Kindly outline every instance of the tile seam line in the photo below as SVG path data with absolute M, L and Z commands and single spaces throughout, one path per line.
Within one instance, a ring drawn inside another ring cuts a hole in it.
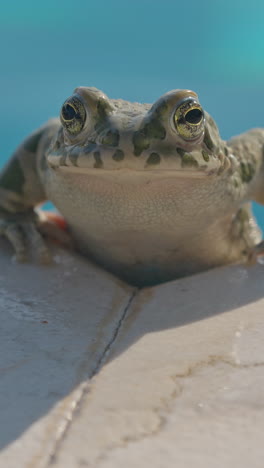
M 137 288 L 132 293 L 123 311 L 115 329 L 114 330 L 112 337 L 108 343 L 105 347 L 101 355 L 98 360 L 98 361 L 90 375 L 90 379 L 91 379 L 98 373 L 105 361 L 108 355 L 111 351 L 111 349 L 115 342 L 121 330 L 123 325 L 125 322 L 131 306 L 138 293 L 141 290 Z
M 101 355 L 98 359 L 97 364 L 96 364 L 88 377 L 88 379 L 82 386 L 79 394 L 77 399 L 76 397 L 75 405 L 69 409 L 65 416 L 65 418 L 63 426 L 55 438 L 54 443 L 44 467 L 48 468 L 55 464 L 61 446 L 75 418 L 75 415 L 79 412 L 84 398 L 88 394 L 91 380 L 100 370 L 111 350 L 120 332 L 129 312 L 131 306 L 138 293 L 142 290 L 136 287 L 132 293 L 128 300 L 126 304 L 115 328 L 111 338 L 104 348 Z

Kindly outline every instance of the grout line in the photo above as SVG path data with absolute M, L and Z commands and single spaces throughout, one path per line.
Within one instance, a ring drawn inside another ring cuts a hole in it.
M 64 421 L 60 422 L 59 429 L 55 437 L 55 441 L 50 454 L 45 465 L 46 468 L 52 466 L 56 461 L 57 455 L 61 445 L 66 436 L 75 417 L 80 411 L 82 402 L 85 396 L 89 393 L 90 381 L 100 370 L 112 348 L 125 321 L 132 303 L 137 294 L 139 290 L 138 288 L 133 291 L 129 299 L 118 322 L 111 339 L 105 347 L 95 366 L 93 370 L 88 377 L 88 379 L 83 383 L 79 389 L 79 393 L 71 404 L 69 410 L 64 413 Z
M 102 353 L 102 354 L 92 372 L 91 371 L 90 379 L 94 377 L 99 371 L 101 367 L 104 363 L 107 357 L 110 352 L 112 347 L 115 342 L 124 323 L 131 305 L 139 290 L 140 289 L 135 289 L 131 295 L 117 324 L 117 325 L 116 329 L 115 329 L 112 337 L 109 342 L 106 346 Z

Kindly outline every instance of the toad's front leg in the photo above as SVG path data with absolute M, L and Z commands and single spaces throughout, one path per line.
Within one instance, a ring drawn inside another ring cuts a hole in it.
M 51 255 L 41 233 L 53 232 L 54 236 L 66 240 L 67 234 L 54 234 L 60 231 L 58 224 L 51 220 L 46 215 L 45 220 L 35 208 L 40 203 L 46 200 L 46 195 L 42 177 L 40 171 L 45 171 L 45 164 L 42 163 L 45 156 L 45 152 L 58 127 L 58 121 L 52 120 L 44 126 L 31 135 L 22 143 L 3 169 L 0 174 L 0 234 L 6 237 L 11 243 L 14 249 L 17 261 L 23 261 L 27 260 L 29 252 L 33 255 L 37 257 L 40 262 L 47 263 L 51 261 Z
M 232 152 L 235 156 L 238 162 L 237 171 L 235 175 L 236 189 L 241 195 L 241 202 L 247 202 L 252 200 L 264 205 L 264 129 L 260 128 L 256 129 L 253 129 L 243 134 L 233 138 L 227 144 L 232 148 Z M 251 264 L 256 262 L 258 257 L 264 255 L 264 241 L 259 242 L 259 237 L 256 224 L 251 214 L 250 216 L 246 216 L 248 226 L 246 230 L 247 235 L 249 232 L 251 238 L 256 237 L 255 245 L 249 249 L 249 263 Z M 246 214 L 246 205 L 244 204 L 240 211 Z M 246 234 L 243 230 L 243 236 Z

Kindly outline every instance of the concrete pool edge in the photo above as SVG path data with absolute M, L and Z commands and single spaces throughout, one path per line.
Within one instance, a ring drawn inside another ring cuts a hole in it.
M 260 265 L 249 268 L 234 265 L 137 292 L 89 263 L 58 250 L 55 269 L 48 269 L 32 265 L 15 265 L 10 262 L 9 253 L 1 252 L 2 274 L 0 279 L 2 325 L 1 329 L 2 359 L 0 373 L 2 384 L 0 403 L 4 430 L 0 436 L 1 445 L 0 466 L 14 467 L 19 459 L 21 467 L 61 467 L 90 466 L 103 467 L 133 466 L 222 467 L 261 467 L 263 455 L 264 352 L 263 297 L 264 268 Z

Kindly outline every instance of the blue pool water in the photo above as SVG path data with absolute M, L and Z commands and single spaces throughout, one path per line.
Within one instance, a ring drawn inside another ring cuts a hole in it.
M 0 45 L 1 71 L 0 75 L 1 103 L 1 164 L 5 161 L 23 137 L 51 116 L 58 114 L 61 104 L 77 85 L 101 87 L 110 97 L 121 97 L 131 100 L 151 102 L 168 90 L 175 88 L 189 88 L 198 92 L 202 104 L 215 118 L 224 139 L 253 127 L 264 125 L 263 112 L 264 95 L 263 26 L 264 5 L 263 0 L 235 1 L 190 0 L 186 2 L 174 0 L 93 0 L 63 0 L 39 2 L 31 0 L 14 0 L 1 6 L 0 17 Z M 254 209 L 260 224 L 264 230 L 264 208 L 255 205 Z

